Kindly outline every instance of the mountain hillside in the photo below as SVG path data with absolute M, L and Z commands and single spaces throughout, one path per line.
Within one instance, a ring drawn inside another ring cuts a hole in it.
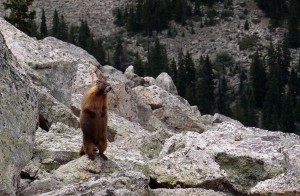
M 188 100 L 190 104 L 198 107 L 202 114 L 209 114 L 220 113 L 240 121 L 245 125 L 300 134 L 300 77 L 300 54 L 296 47 L 300 47 L 299 28 L 299 2 L 295 0 L 281 1 L 276 2 L 268 0 L 266 2 L 258 0 L 239 1 L 235 0 L 217 1 L 193 0 L 184 1 L 180 0 L 158 0 L 154 1 L 144 0 L 138 1 L 112 0 L 83 2 L 75 0 L 52 0 L 46 1 L 34 0 L 29 9 L 36 11 L 35 22 L 30 22 L 32 28 L 28 30 L 31 36 L 42 39 L 48 36 L 52 36 L 80 47 L 94 56 L 101 65 L 110 65 L 123 72 L 132 64 L 135 68 L 136 75 L 157 77 L 162 71 L 169 74 L 177 88 L 178 94 Z M 9 17 L 9 10 L 4 11 L 0 4 L 1 14 Z
M 0 65 L 2 69 L 0 81 L 1 92 L 0 117 L 2 123 L 0 130 L 0 166 L 3 171 L 0 175 L 0 195 L 131 195 L 248 195 L 300 195 L 300 159 L 300 137 L 295 134 L 269 131 L 252 127 L 247 127 L 235 120 L 219 114 L 209 115 L 201 115 L 197 107 L 190 105 L 188 101 L 178 95 L 175 85 L 167 73 L 161 73 L 157 78 L 136 76 L 131 65 L 123 73 L 110 66 L 102 66 L 89 54 L 80 48 L 52 37 L 39 40 L 30 38 L 0 17 Z M 78 119 L 81 99 L 85 90 L 98 79 L 106 79 L 112 85 L 113 89 L 109 96 L 108 148 L 105 153 L 108 158 L 105 162 L 99 155 L 94 161 L 89 160 L 86 155 L 79 157 L 79 150 L 82 143 L 82 133 L 78 126 Z

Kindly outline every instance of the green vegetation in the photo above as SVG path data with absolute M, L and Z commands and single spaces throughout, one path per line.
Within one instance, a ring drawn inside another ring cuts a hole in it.
M 7 18 L 6 16 L 5 18 L 8 22 L 15 26 L 22 31 L 30 36 L 35 36 L 36 34 L 36 26 L 34 22 L 35 12 L 36 11 L 29 11 L 28 7 L 33 3 L 33 0 L 8 0 L 5 2 L 3 2 L 4 8 L 6 10 L 10 10 L 10 14 Z
M 246 50 L 255 46 L 256 46 L 258 39 L 259 38 L 255 35 L 249 35 L 251 36 L 246 36 L 239 41 L 238 43 L 240 50 Z
M 214 0 L 151 0 L 145 0 L 143 1 L 137 1 L 137 3 L 129 4 L 123 9 L 117 8 L 114 12 L 115 19 L 114 24 L 118 26 L 124 26 L 129 32 L 138 33 L 142 33 L 148 36 L 152 36 L 153 31 L 160 32 L 163 30 L 168 28 L 169 22 L 173 20 L 179 24 L 186 25 L 187 19 L 197 16 L 204 16 L 200 8 L 201 5 L 205 5 L 210 8 L 207 13 L 209 25 L 214 25 L 214 17 L 218 16 L 218 12 L 211 8 L 217 0 Z M 223 17 L 228 17 L 233 15 L 233 12 L 228 10 L 228 11 L 223 13 Z M 229 1 L 226 1 L 226 5 L 231 6 L 233 2 Z

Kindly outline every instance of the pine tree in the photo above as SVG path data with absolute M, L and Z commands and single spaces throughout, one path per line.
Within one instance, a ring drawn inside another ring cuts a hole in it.
M 250 126 L 252 127 L 257 126 L 257 121 L 255 111 L 255 104 L 254 95 L 252 91 L 250 91 L 250 93 L 248 97 L 248 103 L 247 105 L 248 109 L 247 120 L 248 118 L 246 126 Z
M 71 25 L 70 30 L 68 37 L 68 42 L 78 46 L 79 45 L 78 40 L 78 36 L 79 28 L 77 26 Z
M 183 97 L 184 97 L 186 93 L 186 86 L 187 80 L 185 66 L 185 61 L 184 56 L 182 50 L 180 50 L 178 54 L 178 74 L 176 88 L 177 86 L 178 94 Z
M 282 112 L 280 120 L 280 128 L 285 132 L 290 132 L 290 133 L 294 132 L 295 128 L 293 111 L 292 100 L 292 99 L 290 91 L 288 91 L 284 99 L 282 106 Z
M 186 19 L 186 1 L 182 0 L 176 0 L 175 3 L 174 13 L 175 15 L 175 21 L 180 23 L 184 25 L 185 25 Z
M 300 94 L 299 95 L 300 85 L 300 80 L 294 68 L 291 71 L 288 84 L 288 87 L 290 91 L 292 99 L 293 107 L 296 107 L 297 100 Z
M 59 21 L 60 23 L 59 18 L 58 11 L 55 9 L 53 17 L 52 28 L 52 36 L 57 38 L 59 35 L 58 36 L 59 30 Z
M 60 20 L 58 27 L 57 38 L 63 41 L 67 41 L 68 39 L 68 27 L 64 19 L 64 17 L 62 14 L 60 18 L 59 22 Z
M 115 68 L 123 72 L 124 72 L 126 68 L 125 67 L 125 57 L 123 48 L 122 43 L 122 41 L 120 37 L 118 37 L 117 40 L 117 42 L 113 57 L 113 64 Z
M 87 52 L 95 57 L 96 57 L 96 52 L 95 54 L 96 50 L 96 46 L 97 47 L 94 39 L 93 36 L 90 36 L 86 41 L 86 50 Z
M 175 58 L 173 58 L 170 64 L 170 69 L 169 67 L 170 73 L 170 75 L 175 85 L 177 84 L 178 71 L 177 70 L 177 65 L 174 59 Z
M 254 98 L 255 106 L 259 108 L 262 108 L 263 106 L 266 88 L 265 89 L 266 81 L 266 72 L 262 61 L 259 57 L 259 54 L 257 50 L 253 57 L 250 69 L 250 82 Z
M 187 52 L 185 56 L 185 64 L 184 62 L 185 67 L 186 77 L 186 92 L 185 97 L 192 105 L 196 104 L 195 99 L 195 88 L 196 72 L 194 63 L 191 56 L 189 52 Z
M 97 60 L 101 65 L 105 65 L 106 63 L 105 58 L 106 60 L 106 55 L 103 47 L 103 43 L 101 38 L 99 38 L 96 42 L 96 46 L 95 57 Z
M 162 72 L 168 72 L 168 63 L 167 54 L 166 50 L 164 46 L 160 44 L 160 42 L 158 38 L 156 38 L 155 42 L 153 47 L 151 47 L 148 61 L 147 74 L 151 76 L 156 77 Z
M 288 26 L 288 35 L 287 33 L 288 46 L 291 48 L 296 48 L 300 47 L 300 37 L 299 24 L 299 20 L 298 16 L 300 7 L 299 4 L 298 0 L 291 0 L 290 3 L 289 9 Z
M 216 99 L 217 108 L 218 112 L 225 115 L 230 116 L 231 113 L 230 110 L 229 106 L 227 93 L 228 89 L 227 83 L 226 79 L 224 75 L 221 75 L 218 81 L 218 89 Z
M 3 2 L 4 8 L 6 10 L 10 10 L 10 15 L 7 17 L 5 17 L 5 21 L 6 20 L 17 28 L 25 33 L 30 36 L 32 36 L 33 28 L 36 28 L 31 25 L 35 25 L 34 20 L 33 22 L 35 15 L 35 11 L 29 11 L 28 7 L 33 3 L 33 0 L 8 0 L 5 2 Z
M 87 41 L 90 37 L 91 35 L 89 27 L 87 21 L 81 21 L 81 24 L 79 28 L 79 34 L 78 38 L 79 46 L 84 49 L 86 49 L 87 45 Z
M 124 26 L 124 17 L 122 12 L 120 8 L 117 8 L 116 15 L 116 20 L 115 18 L 114 24 L 118 26 Z
M 200 7 L 200 0 L 195 0 L 194 7 L 194 15 L 200 15 L 201 14 Z
M 214 107 L 214 86 L 213 75 L 212 66 L 208 56 L 207 54 L 204 64 L 201 67 L 199 72 L 200 74 L 197 81 L 196 88 L 196 92 L 197 104 L 199 109 L 202 114 L 212 114 Z
M 283 84 L 280 71 L 280 66 L 278 62 L 277 63 L 278 58 L 276 58 L 277 55 L 271 42 L 269 49 L 268 50 L 268 62 L 269 72 L 268 74 L 266 87 L 267 87 L 266 95 L 264 101 L 263 112 L 263 116 L 262 120 L 264 128 L 268 129 L 275 130 L 279 129 L 279 120 L 281 113 L 282 100 Z
M 48 32 L 46 22 L 46 18 L 44 9 L 42 9 L 41 23 L 40 28 L 41 38 L 44 38 L 48 36 Z
M 244 25 L 244 29 L 247 30 L 249 30 L 249 25 L 250 27 L 248 20 L 246 20 Z
M 280 63 L 280 71 L 282 76 L 281 76 L 284 83 L 285 85 L 288 81 L 289 75 L 290 64 L 292 59 L 291 54 L 288 47 L 288 43 L 287 39 L 284 39 L 284 41 L 282 45 L 281 46 L 282 55 L 282 59 Z
M 137 75 L 140 76 L 144 76 L 144 66 L 142 61 L 138 53 L 138 51 L 135 56 L 134 66 L 134 70 Z
M 138 27 L 136 20 L 136 16 L 133 8 L 131 7 L 129 10 L 129 15 L 127 21 L 127 30 L 130 31 L 134 32 L 138 32 L 138 28 L 137 25 Z

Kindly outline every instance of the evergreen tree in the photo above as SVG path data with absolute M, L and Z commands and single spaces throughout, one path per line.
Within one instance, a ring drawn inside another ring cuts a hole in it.
M 97 48 L 95 47 L 97 47 L 94 39 L 93 36 L 90 36 L 86 41 L 86 50 L 87 52 L 95 57 L 96 56 L 96 52 L 95 54 Z
M 280 128 L 285 132 L 290 132 L 290 133 L 294 132 L 295 128 L 293 111 L 292 99 L 290 91 L 288 91 L 284 99 L 282 107 L 282 112 L 280 120 Z
M 28 35 L 32 37 L 36 37 L 36 38 L 40 39 L 41 37 L 40 33 L 38 32 L 38 28 L 34 20 L 35 19 L 30 19 L 29 22 L 30 30 L 29 28 L 29 33 Z
M 173 58 L 170 64 L 170 68 L 169 69 L 170 75 L 175 85 L 177 84 L 177 75 L 178 77 L 177 65 L 174 59 L 175 58 Z
M 299 22 L 299 8 L 300 10 L 299 1 L 297 0 L 290 0 L 289 12 L 288 23 L 288 32 L 287 36 L 288 46 L 291 48 L 296 48 L 300 47 L 300 39 Z
M 227 93 L 228 89 L 228 87 L 226 79 L 224 75 L 223 75 L 219 78 L 218 83 L 218 89 L 216 98 L 217 108 L 218 112 L 225 115 L 230 116 L 231 114 L 229 106 Z
M 251 91 L 249 96 L 248 97 L 248 105 L 247 103 L 248 110 L 247 119 L 248 119 L 246 124 L 244 125 L 248 126 L 252 126 L 253 127 L 257 125 L 257 121 L 255 112 L 254 107 L 255 109 L 255 104 L 254 95 L 252 91 Z
M 174 13 L 175 15 L 175 21 L 180 23 L 184 25 L 185 25 L 186 19 L 186 1 L 184 0 L 176 0 L 175 3 Z
M 298 101 L 296 105 L 296 108 L 294 110 L 294 115 L 295 121 L 299 123 L 300 121 L 300 101 Z
M 78 38 L 79 46 L 84 49 L 86 49 L 87 45 L 87 41 L 90 37 L 91 35 L 89 27 L 87 21 L 81 21 L 81 24 L 79 28 L 79 34 Z
M 147 71 L 148 75 L 155 77 L 156 77 L 162 72 L 168 72 L 168 64 L 167 53 L 165 47 L 162 45 L 160 43 L 158 38 L 156 38 L 155 42 L 153 47 L 151 47 L 148 62 L 148 66 Z
M 200 6 L 200 0 L 195 0 L 194 5 L 194 15 L 201 15 Z
M 63 41 L 67 41 L 68 39 L 68 27 L 64 19 L 64 17 L 62 14 L 60 18 L 59 22 L 60 20 L 58 27 L 57 38 Z
M 291 60 L 292 60 L 290 52 L 288 47 L 288 43 L 286 39 L 284 39 L 284 43 L 281 46 L 282 56 L 282 60 L 280 62 L 280 70 L 283 83 L 286 84 L 288 81 L 290 65 Z M 277 56 L 279 56 L 278 54 Z
M 122 43 L 122 41 L 120 37 L 118 37 L 116 46 L 113 57 L 114 64 L 113 64 L 115 68 L 123 72 L 124 72 L 126 68 L 125 65 L 125 57 L 123 48 Z
M 134 70 L 137 75 L 140 76 L 144 76 L 144 66 L 140 57 L 138 53 L 138 51 L 135 56 L 134 66 Z
M 95 57 L 97 60 L 101 65 L 105 65 L 106 63 L 105 58 L 106 60 L 106 55 L 103 47 L 103 43 L 101 38 L 99 38 L 96 43 Z
M 178 73 L 177 82 L 176 87 L 177 85 L 178 94 L 183 97 L 185 96 L 186 92 L 186 84 L 187 80 L 185 67 L 185 63 L 184 56 L 182 50 L 180 50 L 178 54 Z
M 249 30 L 249 25 L 250 27 L 248 20 L 246 20 L 244 25 L 244 29 L 247 30 Z
M 253 57 L 250 69 L 250 82 L 254 98 L 255 106 L 259 108 L 262 108 L 263 106 L 266 88 L 265 89 L 266 81 L 266 72 L 262 61 L 259 57 L 259 54 L 257 50 Z
M 198 81 L 197 79 L 196 90 L 196 95 L 198 103 L 197 105 L 202 114 L 212 114 L 214 106 L 214 86 L 213 75 L 212 66 L 210 61 L 208 55 L 207 55 L 204 63 L 200 68 L 199 74 L 200 73 Z
M 191 85 L 192 86 L 196 78 L 196 72 L 194 63 L 191 56 L 189 52 L 187 52 L 185 56 L 185 61 L 184 66 L 185 64 L 186 78 L 186 83 L 187 85 Z
M 4 8 L 6 10 L 10 10 L 10 15 L 7 17 L 5 17 L 5 21 L 6 20 L 17 28 L 25 33 L 31 37 L 33 33 L 32 29 L 34 29 L 33 25 L 36 25 L 33 21 L 35 16 L 35 11 L 29 11 L 28 7 L 32 4 L 33 0 L 8 0 L 5 2 L 3 2 Z
M 196 104 L 195 99 L 195 88 L 196 72 L 194 63 L 191 56 L 189 52 L 187 52 L 185 56 L 185 64 L 184 62 L 185 67 L 186 77 L 186 92 L 185 97 L 192 105 Z
M 269 70 L 266 87 L 267 87 L 266 95 L 264 101 L 263 112 L 263 116 L 262 120 L 264 128 L 272 130 L 276 130 L 279 129 L 279 124 L 278 124 L 281 113 L 282 100 L 283 84 L 280 71 L 280 66 L 278 62 L 276 60 L 276 55 L 277 55 L 271 42 L 269 49 L 268 50 L 268 64 Z
M 78 40 L 78 36 L 79 28 L 76 26 L 72 25 L 70 28 L 70 31 L 68 37 L 68 42 L 78 46 L 79 45 Z
M 291 71 L 289 80 L 288 84 L 288 88 L 289 88 L 292 99 L 293 107 L 296 107 L 297 100 L 300 94 L 299 95 L 300 85 L 300 80 L 294 68 Z
M 59 32 L 59 21 L 60 23 L 59 18 L 58 11 L 55 9 L 53 17 L 52 28 L 52 36 L 58 38 L 59 34 L 58 36 Z
M 118 26 L 124 26 L 124 17 L 122 12 L 120 8 L 117 8 L 116 15 L 116 19 L 114 20 L 114 24 Z
M 279 0 L 255 0 L 260 8 L 267 14 L 267 16 L 271 18 L 271 21 L 270 21 L 273 26 L 279 26 L 283 20 L 287 12 L 287 1 Z
M 46 22 L 46 18 L 44 9 L 42 9 L 41 23 L 40 28 L 41 38 L 44 38 L 48 36 L 48 32 Z
M 131 7 L 129 10 L 129 15 L 127 21 L 127 29 L 128 31 L 137 32 L 138 30 L 138 25 L 136 21 L 136 16 L 133 8 Z

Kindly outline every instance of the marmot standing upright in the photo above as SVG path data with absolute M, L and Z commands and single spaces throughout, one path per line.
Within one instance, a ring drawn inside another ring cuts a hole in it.
M 107 147 L 107 123 L 108 117 L 107 113 L 108 107 L 107 93 L 112 89 L 109 83 L 105 81 L 98 80 L 91 88 L 87 90 L 83 97 L 81 105 L 80 120 L 80 125 L 83 135 L 83 145 L 81 148 L 80 155 L 88 154 L 89 159 L 94 160 L 95 156 L 93 151 L 94 147 L 98 148 L 100 156 L 107 160 L 107 157 L 103 154 Z

